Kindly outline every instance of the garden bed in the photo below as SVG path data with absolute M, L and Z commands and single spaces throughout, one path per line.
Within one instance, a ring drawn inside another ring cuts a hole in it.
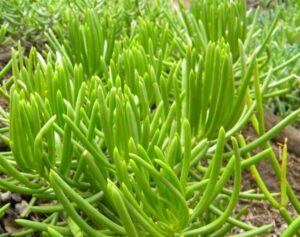
M 0 32 L 8 31 L 0 48 L 0 73 L 2 82 L 0 102 L 1 109 L 0 178 L 0 236 L 58 236 L 250 236 L 291 236 L 297 233 L 300 209 L 300 156 L 299 105 L 296 101 L 299 88 L 298 49 L 300 41 L 292 32 L 298 20 L 281 14 L 285 6 L 295 13 L 295 5 L 279 5 L 256 1 L 246 6 L 244 1 L 203 0 L 191 2 L 185 1 L 172 7 L 163 1 L 150 4 L 146 1 L 103 2 L 83 1 L 53 3 L 40 1 L 28 6 L 24 0 L 20 8 L 10 3 L 0 3 L 0 8 L 14 13 L 5 15 L 1 19 Z M 23 8 L 34 16 L 32 21 L 20 18 Z M 264 10 L 251 9 L 260 4 Z M 287 48 L 284 54 L 280 55 L 281 48 Z M 68 8 L 65 12 L 60 10 L 62 5 Z M 277 24 L 285 25 L 278 31 Z M 293 24 L 284 23 L 288 18 Z M 27 32 L 22 36 L 21 29 Z M 266 28 L 261 30 L 262 22 Z

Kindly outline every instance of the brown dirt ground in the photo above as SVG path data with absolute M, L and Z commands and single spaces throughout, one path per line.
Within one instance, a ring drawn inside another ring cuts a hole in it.
M 274 227 L 270 233 L 263 236 L 270 237 L 275 237 L 280 236 L 283 231 L 287 226 L 286 222 L 281 216 L 279 212 L 275 209 L 266 201 L 240 201 L 240 206 L 248 206 L 248 213 L 240 219 L 251 225 L 259 226 L 273 223 Z M 299 157 L 292 153 L 288 153 L 288 158 L 287 177 L 288 181 L 292 187 L 299 200 L 300 200 L 300 157 Z M 266 185 L 271 192 L 280 192 L 280 185 L 279 180 L 276 175 L 268 159 L 265 159 L 256 166 L 260 174 Z M 252 175 L 249 170 L 244 170 L 243 173 L 242 189 L 245 190 L 253 189 L 254 190 L 258 190 L 258 187 L 256 183 L 255 179 Z M 253 129 L 249 126 L 243 130 L 244 137 L 245 135 L 248 141 L 253 141 L 256 137 L 254 134 Z M 277 158 L 280 163 L 280 155 L 281 145 L 273 141 L 271 144 L 276 154 Z M 289 203 L 288 208 L 291 215 L 295 218 L 298 215 Z

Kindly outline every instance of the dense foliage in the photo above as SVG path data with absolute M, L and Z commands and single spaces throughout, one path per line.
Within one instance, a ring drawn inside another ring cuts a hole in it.
M 278 162 L 269 141 L 286 126 L 299 119 L 300 109 L 295 110 L 269 131 L 265 130 L 263 104 L 268 99 L 274 99 L 296 77 L 293 67 L 299 57 L 298 53 L 288 60 L 270 58 L 270 52 L 274 45 L 272 40 L 280 15 L 276 13 L 265 32 L 257 32 L 259 12 L 247 12 L 245 1 L 205 0 L 191 2 L 189 11 L 181 3 L 177 6 L 167 1 L 99 1 L 33 1 L 24 1 L 1 2 L 0 7 L 9 10 L 1 19 L 0 42 L 6 33 L 18 38 L 19 30 L 25 27 L 29 35 L 41 43 L 41 49 L 31 48 L 27 55 L 23 45 L 29 38 L 24 34 L 24 39 L 12 52 L 12 58 L 4 72 L 12 68 L 12 75 L 3 85 L 1 92 L 9 101 L 9 111 L 0 110 L 2 122 L 6 125 L 1 129 L 1 138 L 10 147 L 10 151 L 0 153 L 0 171 L 6 175 L 0 181 L 0 190 L 8 190 L 29 196 L 31 200 L 26 213 L 39 213 L 39 220 L 17 219 L 16 223 L 26 228 L 22 231 L 11 236 L 24 236 L 39 232 L 46 236 L 219 236 L 230 235 L 232 228 L 236 227 L 245 231 L 235 236 L 256 236 L 269 232 L 273 225 L 256 227 L 240 221 L 245 209 L 234 212 L 239 200 L 268 200 L 273 208 L 277 209 L 290 226 L 282 236 L 292 236 L 300 222 L 299 218 L 294 221 L 287 208 L 288 201 L 299 214 L 300 204 L 286 179 L 286 143 L 283 148 L 282 163 Z M 269 159 L 281 185 L 281 193 L 271 193 L 266 186 L 255 165 L 265 159 Z M 249 168 L 260 190 L 241 191 L 242 172 Z M 240 132 L 247 124 L 251 124 L 259 137 L 252 142 L 248 142 Z M 0 216 L 4 214 L 9 205 L 0 208 Z

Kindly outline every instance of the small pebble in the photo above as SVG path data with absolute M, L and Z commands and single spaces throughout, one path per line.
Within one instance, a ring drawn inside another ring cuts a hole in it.
M 25 210 L 28 205 L 28 203 L 24 200 L 20 201 L 22 202 L 16 204 L 15 207 L 16 212 L 19 214 L 20 214 Z
M 21 195 L 17 193 L 13 193 L 12 195 L 12 199 L 16 202 L 18 203 L 22 201 L 22 199 Z
M 10 201 L 12 197 L 12 193 L 8 191 L 9 192 L 1 193 L 0 198 L 1 201 L 5 203 L 5 202 L 9 202 Z
M 9 217 L 8 218 L 4 218 L 3 223 L 3 224 L 5 231 L 4 233 L 15 233 L 21 230 L 22 228 L 16 224 L 13 218 Z

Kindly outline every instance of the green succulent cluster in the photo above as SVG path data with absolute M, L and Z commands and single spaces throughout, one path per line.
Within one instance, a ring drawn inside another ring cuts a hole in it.
M 261 11 L 257 26 L 256 25 L 257 32 L 261 31 L 262 34 L 254 40 L 254 44 L 258 44 L 265 33 L 272 23 L 271 18 L 277 13 L 280 17 L 279 21 L 273 35 L 273 39 L 270 43 L 267 50 L 269 55 L 269 64 L 276 68 L 276 65 L 284 63 L 299 57 L 300 43 L 300 36 L 299 31 L 300 21 L 299 6 L 300 1 L 285 1 L 284 3 L 275 5 L 273 8 L 267 10 Z M 283 117 L 287 115 L 299 107 L 300 100 L 299 99 L 300 92 L 299 88 L 299 77 L 300 73 L 299 69 L 300 67 L 299 60 L 294 60 L 272 76 L 275 87 L 266 94 L 265 97 L 268 101 L 267 105 L 273 112 Z M 283 82 L 277 84 L 277 80 Z M 286 80 L 280 80 L 284 78 Z
M 279 164 L 269 143 L 270 139 L 300 116 L 300 110 L 296 110 L 269 131 L 265 132 L 263 114 L 263 101 L 265 94 L 277 86 L 271 80 L 272 76 L 294 60 L 269 69 L 266 63 L 266 50 L 277 21 L 277 17 L 262 42 L 250 53 L 250 40 L 254 37 L 255 21 L 248 25 L 244 0 L 234 1 L 207 0 L 191 3 L 191 10 L 186 10 L 181 3 L 176 7 L 163 1 L 126 1 L 121 4 L 117 1 L 101 1 L 99 8 L 85 10 L 82 14 L 70 11 L 65 18 L 65 24 L 56 26 L 46 32 L 48 45 L 42 53 L 32 48 L 28 56 L 24 56 L 22 46 L 12 52 L 12 76 L 1 90 L 10 99 L 9 112 L 1 110 L 2 120 L 7 126 L 1 129 L 1 137 L 12 150 L 0 153 L 0 171 L 8 176 L 0 180 L 0 188 L 30 196 L 31 200 L 23 218 L 31 212 L 42 214 L 39 222 L 26 219 L 17 219 L 16 223 L 26 228 L 22 231 L 11 236 L 25 236 L 38 232 L 50 237 L 65 236 L 229 236 L 234 226 L 245 231 L 234 236 L 256 236 L 269 232 L 273 225 L 255 227 L 240 220 L 246 209 L 234 212 L 239 200 L 268 200 L 273 207 L 279 211 L 290 226 L 282 236 L 292 236 L 300 222 L 294 221 L 287 209 L 288 199 L 299 214 L 300 204 L 286 179 L 286 149 L 283 155 L 283 164 Z M 270 193 L 263 181 L 255 165 L 264 159 L 269 159 L 281 184 L 281 194 Z M 259 194 L 253 190 L 241 191 L 242 172 L 248 168 L 259 186 Z M 250 121 L 259 136 L 255 141 L 247 143 L 240 132 Z M 1 216 L 9 206 L 4 206 L 0 211 Z M 258 147 L 263 148 L 257 154 L 252 153 Z M 230 188 L 226 185 L 232 180 L 234 185 Z M 39 205 L 41 200 L 49 205 Z M 86 5 L 79 5 L 80 10 Z
M 56 25 L 64 26 L 66 24 L 68 16 L 70 12 L 75 13 L 79 16 L 81 15 L 85 8 L 93 8 L 98 13 L 103 4 L 103 0 L 76 0 L 72 1 L 66 0 L 10 0 L 8 1 L 0 1 L 0 10 L 1 14 L 0 19 L 0 24 L 4 24 L 7 25 L 7 30 L 10 40 L 10 45 L 17 41 L 21 41 L 24 46 L 29 47 L 34 46 L 39 48 L 43 48 L 46 42 L 45 31 Z

